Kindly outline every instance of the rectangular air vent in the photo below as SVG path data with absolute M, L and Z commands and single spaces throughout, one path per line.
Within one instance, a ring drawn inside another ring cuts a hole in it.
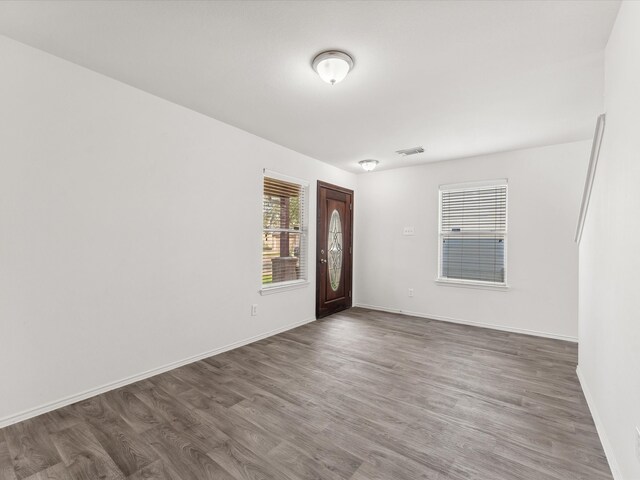
M 407 156 L 422 153 L 424 152 L 424 148 L 420 146 L 416 147 L 415 147 L 396 151 L 396 153 L 402 156 Z

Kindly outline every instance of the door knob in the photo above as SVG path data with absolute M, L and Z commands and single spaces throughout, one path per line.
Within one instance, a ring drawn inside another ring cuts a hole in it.
M 320 263 L 327 263 L 327 260 L 325 259 L 320 259 Z

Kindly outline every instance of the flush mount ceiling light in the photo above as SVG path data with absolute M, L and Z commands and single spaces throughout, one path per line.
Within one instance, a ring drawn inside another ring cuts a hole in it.
M 365 171 L 371 171 L 375 169 L 379 162 L 378 160 L 369 159 L 367 160 L 363 160 L 359 162 L 359 163 Z
M 354 66 L 353 58 L 344 52 L 332 50 L 323 52 L 316 56 L 311 64 L 313 68 L 323 81 L 333 85 L 343 80 Z
M 404 149 L 396 151 L 396 153 L 402 156 L 408 156 L 417 154 L 422 153 L 426 150 L 421 146 L 417 146 L 412 148 Z

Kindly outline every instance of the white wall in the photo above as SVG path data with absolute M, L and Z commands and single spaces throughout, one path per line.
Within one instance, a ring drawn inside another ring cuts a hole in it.
M 573 240 L 590 148 L 590 141 L 516 151 L 359 175 L 356 225 L 358 240 L 355 251 L 356 269 L 354 284 L 358 303 L 432 318 L 476 323 L 503 329 L 573 339 L 577 338 L 577 248 Z M 436 284 L 438 260 L 438 185 L 508 177 L 508 291 L 497 291 Z M 415 226 L 415 236 L 402 236 L 403 226 Z M 408 288 L 414 288 L 415 297 L 408 298 Z
M 623 2 L 606 50 L 605 75 L 605 94 L 606 126 L 590 204 L 580 247 L 579 332 L 579 369 L 583 387 L 588 398 L 603 444 L 616 479 L 640 480 L 640 461 L 635 452 L 634 428 L 640 427 L 640 260 L 639 248 L 640 230 L 640 2 Z
M 355 176 L 247 133 L 16 42 L 0 36 L 0 340 L 0 426 L 38 412 L 37 407 L 50 408 L 57 401 L 155 369 L 314 317 L 314 262 L 310 266 L 311 285 L 303 289 L 260 297 L 262 167 L 310 180 L 310 218 L 315 219 L 315 181 L 319 179 L 354 188 Z M 315 250 L 315 227 L 312 219 L 309 238 L 310 252 Z M 259 304 L 258 317 L 249 316 L 251 303 Z

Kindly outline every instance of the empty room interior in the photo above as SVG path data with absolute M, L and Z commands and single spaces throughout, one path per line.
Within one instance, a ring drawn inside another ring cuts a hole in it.
M 640 0 L 284 1 L 12 0 L 0 2 L 0 480 L 420 480 L 640 480 Z

